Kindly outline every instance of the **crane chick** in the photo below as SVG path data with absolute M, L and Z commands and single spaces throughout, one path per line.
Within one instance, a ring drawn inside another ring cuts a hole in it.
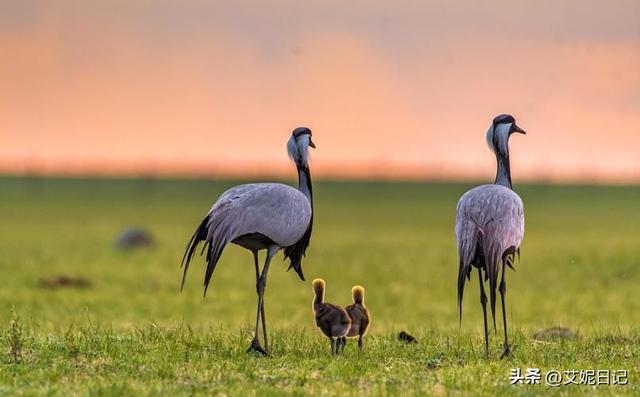
M 346 336 L 352 338 L 358 337 L 358 347 L 362 351 L 363 343 L 362 339 L 368 330 L 371 318 L 369 313 L 364 304 L 364 295 L 365 289 L 361 286 L 354 286 L 352 289 L 352 296 L 353 304 L 349 305 L 345 309 L 351 321 L 350 329 Z M 346 338 L 341 338 L 340 344 L 343 350 L 346 343 Z
M 331 343 L 332 354 L 338 354 L 341 350 L 337 340 L 343 339 L 349 331 L 351 323 L 350 319 L 346 311 L 340 306 L 324 302 L 325 281 L 321 279 L 315 279 L 312 283 L 313 293 L 314 291 L 313 308 L 317 327 L 330 339 Z

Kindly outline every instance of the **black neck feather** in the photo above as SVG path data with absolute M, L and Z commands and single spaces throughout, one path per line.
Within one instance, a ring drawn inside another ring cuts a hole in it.
M 306 196 L 310 203 L 313 210 L 313 196 L 311 178 L 310 170 L 308 166 L 304 165 L 297 165 L 299 181 L 298 189 Z
M 496 155 L 497 159 L 497 171 L 496 175 L 495 184 L 504 186 L 510 189 L 512 189 L 511 173 L 510 168 L 510 162 L 508 152 L 506 156 L 499 154 Z
M 307 248 L 310 242 L 313 225 L 313 207 L 312 190 L 310 170 L 307 165 L 303 165 L 297 164 L 299 180 L 299 190 L 308 198 L 312 211 L 310 221 L 307 229 L 301 239 L 291 246 L 285 248 L 284 251 L 285 257 L 291 259 L 289 269 L 293 268 L 296 272 L 301 280 L 305 280 L 302 268 L 301 261 L 305 254 Z

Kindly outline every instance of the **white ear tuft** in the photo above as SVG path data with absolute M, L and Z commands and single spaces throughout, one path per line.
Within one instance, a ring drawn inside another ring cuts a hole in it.
M 310 139 L 309 135 L 305 134 L 301 135 L 297 138 L 293 136 L 288 140 L 287 148 L 289 156 L 297 165 L 302 166 L 308 166 L 308 148 L 310 143 Z
M 508 156 L 509 148 L 508 150 L 509 133 L 511 129 L 512 123 L 500 123 L 496 125 L 493 123 L 487 132 L 486 139 L 487 137 L 487 142 L 491 150 L 497 155 L 504 156 Z

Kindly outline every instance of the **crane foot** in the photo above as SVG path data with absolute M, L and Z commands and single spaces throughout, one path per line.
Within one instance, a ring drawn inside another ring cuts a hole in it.
M 254 338 L 246 352 L 248 353 L 253 352 L 263 357 L 269 357 L 270 355 L 260 344 L 257 338 Z
M 509 345 L 505 345 L 502 353 L 500 359 L 503 359 L 509 357 L 511 353 L 511 350 Z

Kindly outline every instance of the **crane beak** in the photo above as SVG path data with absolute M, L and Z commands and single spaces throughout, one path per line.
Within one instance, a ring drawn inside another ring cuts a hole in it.
M 316 146 L 310 138 L 309 142 L 309 146 L 315 149 L 316 147 Z
M 526 134 L 526 132 L 522 129 L 519 127 L 514 123 L 512 127 L 512 133 L 516 132 L 514 133 Z

